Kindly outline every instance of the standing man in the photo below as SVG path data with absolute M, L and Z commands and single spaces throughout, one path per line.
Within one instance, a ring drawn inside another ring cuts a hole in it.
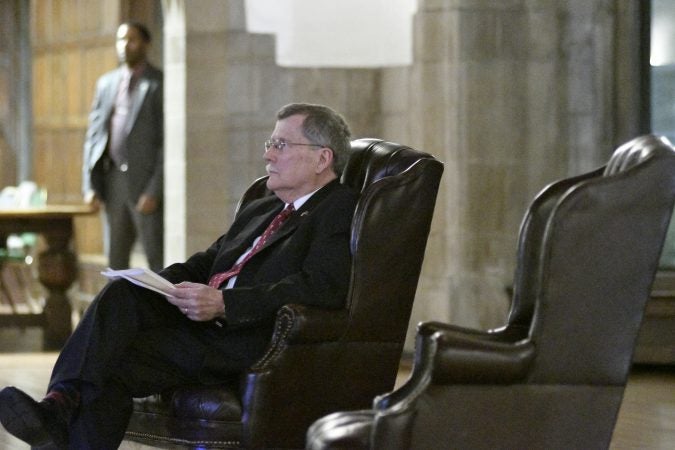
M 163 73 L 148 63 L 147 52 L 151 39 L 148 29 L 140 23 L 126 22 L 119 26 L 116 37 L 116 48 L 120 65 L 117 69 L 105 74 L 98 80 L 84 145 L 82 181 L 85 202 L 98 206 L 102 202 L 105 209 L 104 244 L 110 267 L 116 269 L 128 268 L 131 252 L 137 236 L 140 237 L 150 268 L 158 272 L 163 266 Z
M 207 249 L 161 271 L 160 275 L 176 285 L 166 297 L 122 280 L 111 281 L 97 296 L 60 354 L 53 371 L 46 397 L 39 403 L 15 387 L 7 387 L 0 391 L 0 422 L 12 434 L 34 446 L 54 444 L 59 448 L 106 450 L 119 448 L 132 410 L 132 397 L 144 397 L 180 384 L 211 384 L 247 369 L 263 355 L 272 336 L 276 312 L 284 305 L 294 303 L 329 309 L 344 308 L 351 273 L 350 235 L 351 223 L 358 195 L 337 180 L 350 150 L 349 128 L 342 117 L 324 105 L 292 104 L 280 109 L 272 136 L 264 144 L 264 159 L 268 175 L 267 186 L 274 194 L 249 202 L 238 214 L 230 229 Z

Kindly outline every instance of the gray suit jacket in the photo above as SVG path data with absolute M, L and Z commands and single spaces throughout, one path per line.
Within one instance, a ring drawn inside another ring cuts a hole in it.
M 126 127 L 127 134 L 129 188 L 131 199 L 135 200 L 144 193 L 161 199 L 163 191 L 163 75 L 160 70 L 148 64 L 136 85 L 137 90 Z M 82 184 L 83 194 L 93 189 L 104 202 L 107 197 L 104 187 L 105 173 L 111 162 L 104 156 L 110 133 L 109 126 L 119 83 L 122 73 L 122 67 L 105 74 L 98 80 L 90 114 L 84 146 Z

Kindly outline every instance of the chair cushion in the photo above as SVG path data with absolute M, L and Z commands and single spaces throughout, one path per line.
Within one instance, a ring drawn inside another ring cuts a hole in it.
M 242 408 L 238 389 L 231 385 L 196 386 L 185 386 L 157 395 L 134 399 L 134 413 L 131 418 L 126 437 L 135 441 L 156 446 L 173 448 L 175 446 L 191 445 L 209 448 L 237 448 L 241 447 L 242 427 Z
M 201 419 L 223 421 L 241 421 L 242 409 L 239 394 L 230 388 L 224 388 L 221 386 L 187 386 L 179 389 L 174 392 L 172 400 L 172 411 L 175 416 L 180 418 Z
M 229 386 L 216 385 L 210 386 L 191 385 L 181 387 L 174 390 L 165 392 L 160 395 L 155 395 L 134 399 L 134 410 L 139 412 L 161 414 L 186 419 L 212 420 L 223 421 L 240 421 L 242 412 L 240 397 L 236 389 Z

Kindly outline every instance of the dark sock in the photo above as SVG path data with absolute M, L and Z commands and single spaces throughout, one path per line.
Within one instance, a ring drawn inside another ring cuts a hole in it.
M 64 382 L 62 383 L 56 383 L 46 395 L 42 401 L 48 404 L 50 404 L 57 414 L 66 424 L 69 423 L 75 411 L 78 407 L 80 403 L 80 395 L 79 390 L 74 383 Z

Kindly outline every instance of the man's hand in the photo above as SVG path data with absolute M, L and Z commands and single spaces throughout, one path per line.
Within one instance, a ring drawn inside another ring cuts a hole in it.
M 84 203 L 88 205 L 89 205 L 96 210 L 100 209 L 101 204 L 101 200 L 100 199 L 93 190 L 87 192 L 84 196 Z
M 172 296 L 167 296 L 168 301 L 174 305 L 190 319 L 196 321 L 208 321 L 223 316 L 225 312 L 224 301 L 221 291 L 204 284 L 189 282 L 182 282 L 177 284 Z
M 150 214 L 156 211 L 158 207 L 158 202 L 156 198 L 152 196 L 146 194 L 142 194 L 139 198 L 136 205 L 136 209 L 139 213 L 144 214 Z

